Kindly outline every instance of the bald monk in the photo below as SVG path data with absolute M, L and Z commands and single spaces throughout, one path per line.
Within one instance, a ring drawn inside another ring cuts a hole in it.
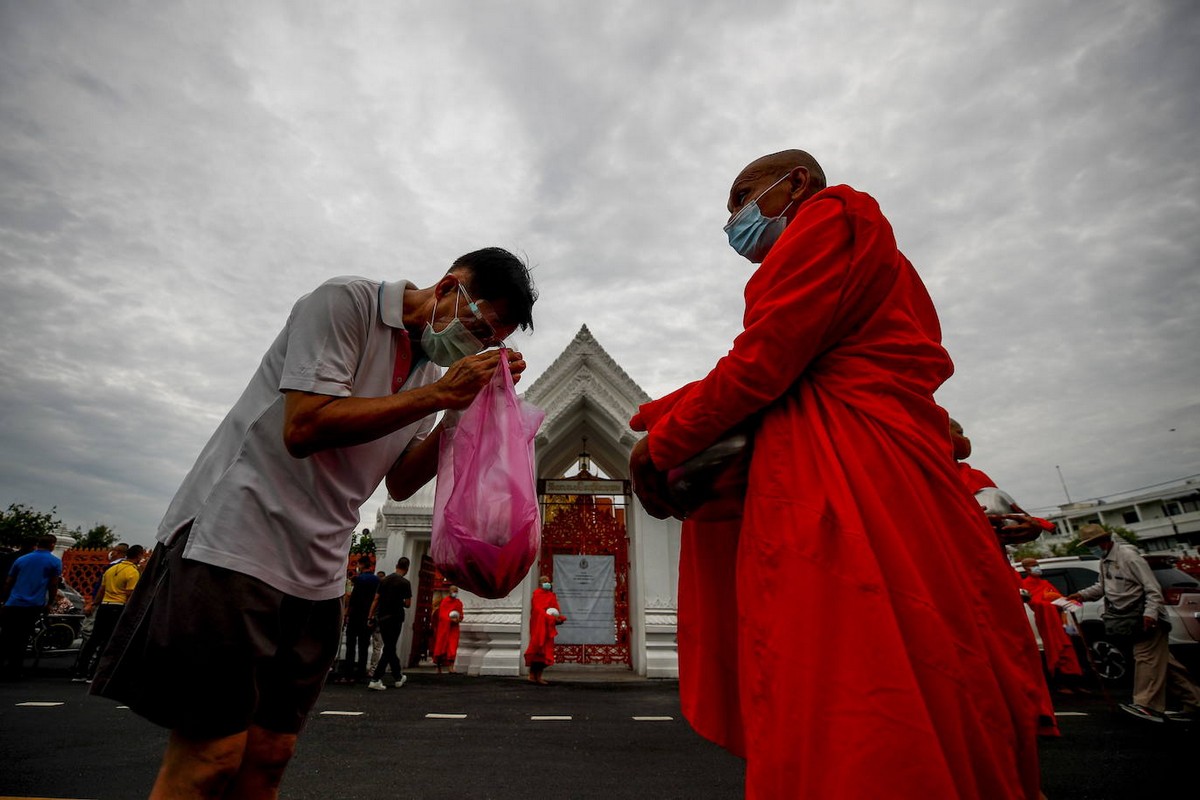
M 447 595 L 440 602 L 435 613 L 435 637 L 433 651 L 433 659 L 439 675 L 445 666 L 451 674 L 455 673 L 455 665 L 460 636 L 460 624 L 464 614 L 463 602 L 458 596 L 458 587 L 451 585 Z
M 1016 545 L 1034 540 L 1044 532 L 1053 531 L 1055 526 L 1047 520 L 1029 515 L 1010 497 L 997 489 L 996 484 L 987 474 L 974 468 L 964 460 L 972 455 L 972 445 L 961 424 L 953 419 L 949 419 L 952 448 L 960 480 L 967 489 L 984 507 L 986 515 L 1001 545 Z M 999 504 L 1005 508 L 992 508 L 992 504 Z M 986 496 L 989 490 L 995 493 L 990 497 Z
M 975 500 L 961 488 L 950 453 L 948 418 L 931 395 L 953 372 L 931 301 L 873 198 L 845 186 L 826 187 L 824 171 L 810 154 L 795 149 L 759 158 L 737 175 L 728 197 L 730 244 L 757 267 L 745 287 L 744 330 L 707 376 L 641 408 L 630 425 L 648 432 L 632 451 L 630 467 L 639 499 L 656 518 L 683 515 L 669 498 L 666 473 L 740 425 L 753 430 L 753 447 L 742 519 L 729 522 L 684 521 L 679 586 L 680 692 L 685 715 L 698 732 L 746 758 L 746 798 L 1037 798 L 1039 784 L 1036 730 L 1043 686 L 1027 680 L 1039 657 L 1011 573 Z M 736 569 L 736 601 L 711 598 L 731 569 Z M 761 597 L 772 597 L 773 613 L 762 613 Z
M 568 620 L 561 612 L 559 601 L 552 590 L 553 584 L 548 576 L 542 575 L 532 595 L 528 645 L 524 655 L 526 664 L 530 670 L 528 680 L 533 683 L 541 685 L 549 685 L 543 675 L 546 668 L 554 663 L 554 639 L 557 635 L 557 626 Z

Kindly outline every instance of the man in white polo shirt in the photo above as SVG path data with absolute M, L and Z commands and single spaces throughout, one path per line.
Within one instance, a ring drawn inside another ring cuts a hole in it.
M 360 507 L 384 480 L 392 498 L 405 499 L 436 474 L 440 428 L 432 428 L 436 412 L 465 408 L 495 372 L 502 351 L 492 349 L 518 328 L 530 328 L 536 293 L 525 264 L 502 248 L 488 248 L 461 256 L 438 282 L 428 288 L 349 277 L 334 278 L 300 299 L 239 400 L 208 442 L 169 507 L 158 533 L 159 543 L 105 653 L 91 692 L 121 701 L 172 732 L 152 797 L 274 797 L 302 726 L 337 651 L 346 556 Z M 514 378 L 526 368 L 520 353 L 507 352 Z

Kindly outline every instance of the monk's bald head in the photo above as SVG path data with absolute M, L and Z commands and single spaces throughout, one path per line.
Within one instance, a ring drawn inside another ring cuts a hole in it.
M 752 162 L 743 169 L 740 177 L 780 176 L 797 167 L 803 167 L 808 171 L 813 192 L 826 188 L 827 184 L 823 169 L 812 155 L 803 150 L 791 149 L 763 156 Z
M 966 459 L 971 455 L 972 447 L 970 439 L 966 437 L 963 427 L 955 420 L 951 418 L 949 422 L 950 437 L 952 443 L 954 458 L 959 461 Z

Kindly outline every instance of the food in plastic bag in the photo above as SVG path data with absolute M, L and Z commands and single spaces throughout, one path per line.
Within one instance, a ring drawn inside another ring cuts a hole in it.
M 453 427 L 442 431 L 435 495 L 430 555 L 440 573 L 457 586 L 486 598 L 502 598 L 520 583 L 536 558 L 540 545 L 540 516 L 534 468 L 534 439 L 545 412 L 517 397 L 505 350 L 495 373 Z

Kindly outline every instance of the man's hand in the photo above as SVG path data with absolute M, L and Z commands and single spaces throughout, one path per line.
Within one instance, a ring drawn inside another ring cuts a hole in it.
M 448 409 L 461 409 L 467 407 L 492 377 L 500 361 L 501 350 L 488 350 L 473 356 L 463 358 L 453 364 L 436 384 Z M 513 351 L 504 351 L 508 353 L 509 367 L 513 375 L 514 383 L 518 381 L 526 366 L 521 354 Z
M 1158 625 L 1157 617 L 1151 616 L 1143 616 L 1143 624 L 1144 630 L 1148 632 L 1154 630 Z
M 523 355 L 519 352 L 508 349 L 509 368 L 515 383 L 519 382 L 521 375 L 526 368 L 526 363 L 523 359 Z
M 683 512 L 673 506 L 669 499 L 666 474 L 655 466 L 650 455 L 648 437 L 643 437 L 633 448 L 630 458 L 630 469 L 634 490 L 642 504 L 650 515 L 661 520 L 673 516 L 683 520 Z

